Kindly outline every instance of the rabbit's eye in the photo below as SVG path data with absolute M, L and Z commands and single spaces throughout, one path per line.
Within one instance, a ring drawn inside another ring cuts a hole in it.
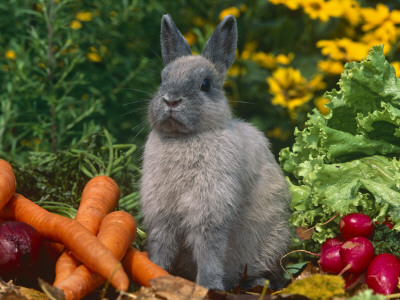
M 205 78 L 202 83 L 201 87 L 201 91 L 208 92 L 209 92 L 210 88 L 210 79 L 206 78 Z

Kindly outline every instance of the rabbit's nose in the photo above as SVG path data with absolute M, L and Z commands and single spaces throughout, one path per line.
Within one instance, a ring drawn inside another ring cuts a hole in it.
M 172 108 L 178 106 L 182 101 L 182 99 L 178 99 L 178 100 L 171 99 L 167 96 L 163 96 L 163 100 L 167 105 L 168 107 Z

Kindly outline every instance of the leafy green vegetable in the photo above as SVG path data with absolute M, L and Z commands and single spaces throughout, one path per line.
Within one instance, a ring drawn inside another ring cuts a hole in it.
M 324 95 L 331 101 L 327 105 L 331 113 L 325 117 L 315 110 L 311 113 L 304 129 L 295 131 L 296 140 L 291 149 L 285 147 L 280 154 L 280 162 L 290 181 L 292 196 L 292 223 L 296 226 L 314 226 L 329 219 L 336 214 L 343 215 L 356 211 L 363 212 L 379 222 L 383 222 L 386 215 L 395 223 L 394 229 L 400 232 L 400 83 L 393 68 L 384 57 L 382 45 L 373 47 L 366 59 L 360 62 L 352 62 L 347 64 L 339 82 L 340 91 L 333 90 Z M 317 226 L 312 238 L 315 241 L 321 242 L 338 232 L 337 221 L 323 226 Z
M 372 240 L 376 255 L 383 253 L 400 253 L 400 232 L 389 229 L 386 225 L 375 225 L 375 233 Z
M 356 295 L 348 299 L 351 300 L 385 300 L 386 298 L 384 295 L 378 294 L 375 295 L 373 291 L 374 290 L 368 289 L 366 290 L 361 291 Z

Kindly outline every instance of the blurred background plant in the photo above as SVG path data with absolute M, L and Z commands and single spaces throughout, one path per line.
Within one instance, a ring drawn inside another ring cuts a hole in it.
M 297 0 L 205 1 L 183 0 L 161 2 L 154 0 L 143 1 L 135 0 L 108 1 L 90 0 L 9 0 L 0 2 L 0 143 L 0 156 L 10 161 L 21 170 L 20 177 L 25 179 L 30 165 L 35 182 L 30 182 L 29 189 L 39 191 L 36 200 L 45 199 L 43 186 L 51 180 L 53 186 L 62 185 L 61 181 L 70 181 L 60 195 L 74 191 L 74 195 L 64 201 L 75 207 L 81 186 L 96 170 L 104 173 L 107 169 L 90 168 L 84 160 L 108 160 L 110 152 L 114 153 L 112 160 L 117 161 L 108 171 L 121 180 L 122 197 L 129 196 L 126 207 L 137 214 L 137 183 L 140 177 L 140 162 L 142 147 L 149 130 L 146 118 L 147 103 L 159 85 L 162 65 L 159 37 L 161 16 L 167 12 L 171 15 L 195 53 L 199 53 L 218 22 L 228 13 L 237 17 L 239 34 L 237 59 L 229 70 L 225 87 L 235 115 L 253 123 L 271 139 L 273 152 L 277 155 L 281 149 L 293 144 L 295 127 L 302 128 L 309 112 L 315 108 L 328 115 L 324 92 L 335 87 L 346 62 L 363 59 L 373 44 L 385 44 L 385 53 L 396 69 L 400 72 L 400 53 L 399 49 L 400 19 L 399 1 L 335 0 Z

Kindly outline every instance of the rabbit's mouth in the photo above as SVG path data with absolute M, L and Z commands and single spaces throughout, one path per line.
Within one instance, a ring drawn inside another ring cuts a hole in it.
M 183 120 L 180 119 L 175 113 L 171 112 L 169 112 L 169 113 L 165 115 L 163 119 L 157 124 L 158 129 L 164 133 L 171 136 L 178 135 L 184 133 L 188 133 L 191 131 L 190 130 Z

